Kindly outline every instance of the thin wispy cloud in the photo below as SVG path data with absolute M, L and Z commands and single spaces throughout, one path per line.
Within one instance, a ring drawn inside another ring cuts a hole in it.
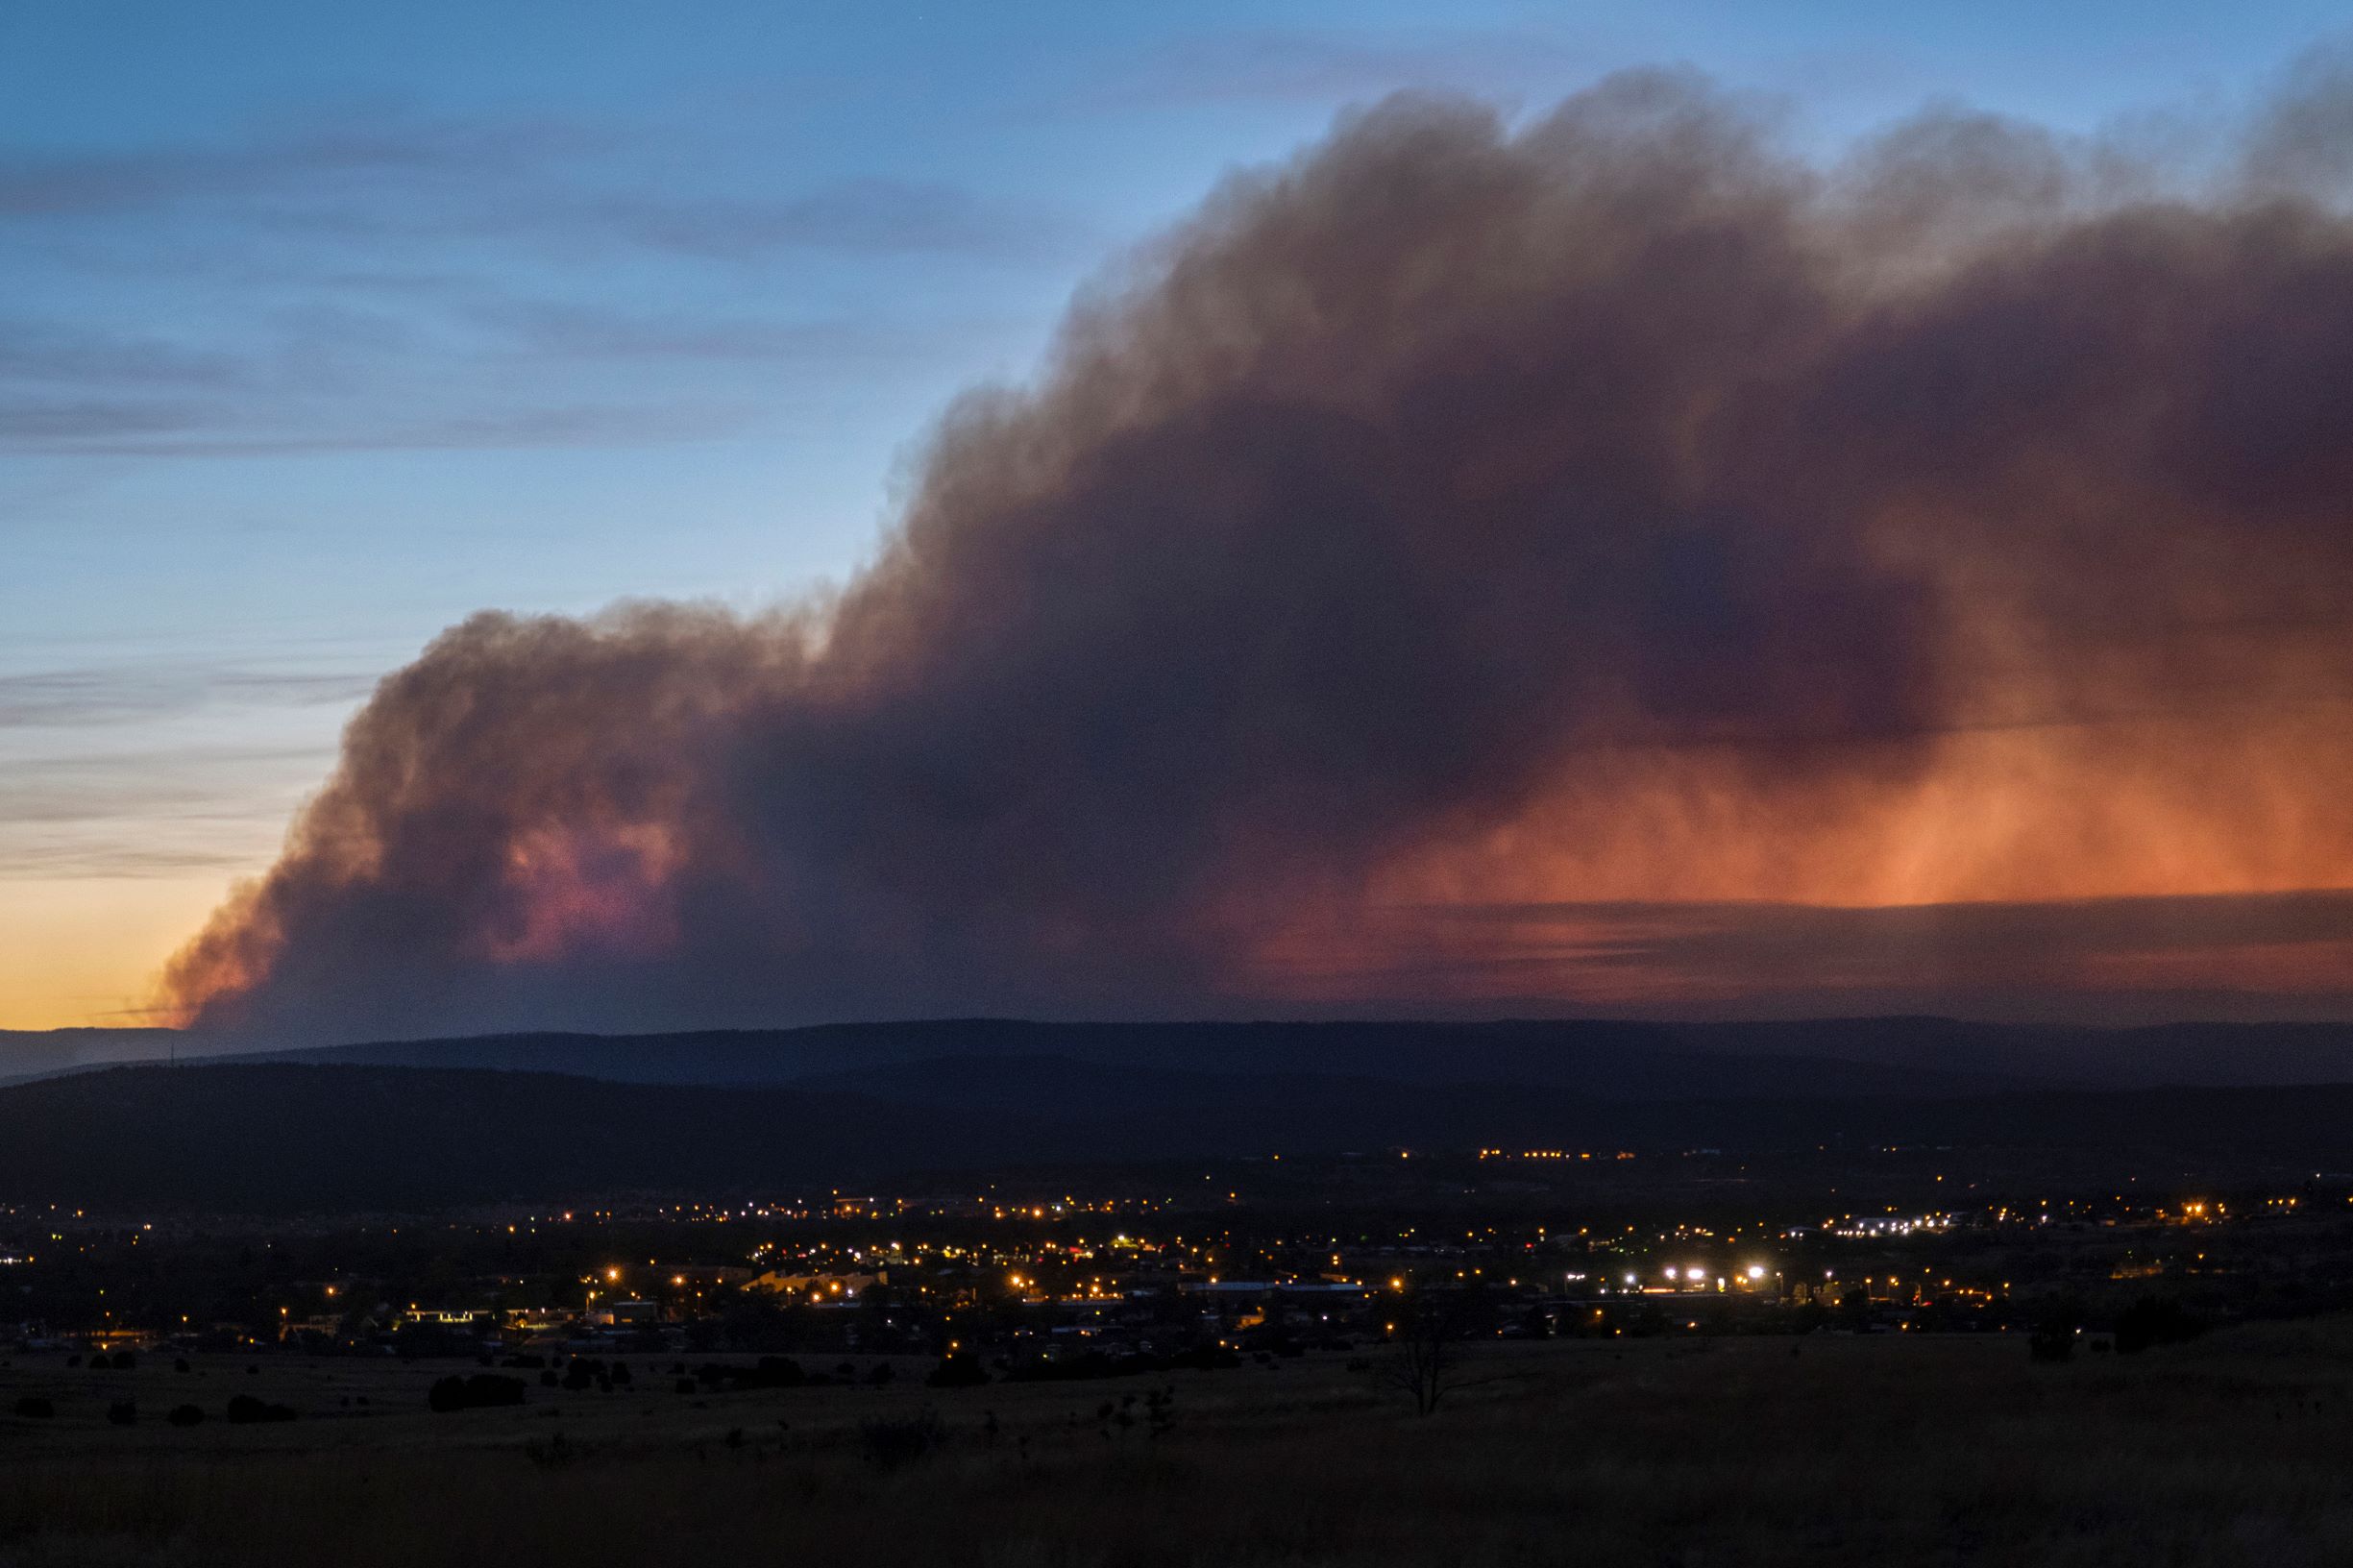
M 0 449 L 37 450 L 66 450 L 86 442 L 106 443 L 190 429 L 206 423 L 206 411 L 193 405 L 102 400 L 42 401 L 0 401 Z
M 1112 65 L 1070 100 L 1077 108 L 1092 110 L 1244 102 L 1336 105 L 1374 98 L 1407 88 L 1511 93 L 1557 88 L 1595 73 L 1604 57 L 1594 48 L 1541 31 L 1428 30 L 1385 34 L 1335 30 L 1269 29 L 1193 36 L 1165 41 Z
M 578 127 L 539 121 L 427 119 L 365 110 L 319 110 L 250 129 L 243 135 L 123 151 L 68 152 L 0 159 L 0 219 L 66 219 L 148 211 L 183 204 L 380 192 L 388 185 L 463 189 L 598 151 L 603 139 Z
M 958 320 L 942 323 L 903 324 L 842 315 L 785 321 L 752 315 L 638 310 L 602 305 L 499 298 L 466 307 L 466 319 L 522 354 L 556 357 L 823 363 L 917 358 L 938 354 L 944 346 L 964 344 L 1004 328 L 1002 323 Z
M 247 870 L 270 852 L 282 833 L 283 812 L 302 798 L 321 761 L 323 746 L 243 746 L 193 743 L 177 748 L 146 746 L 111 752 L 101 749 L 25 754 L 12 746 L 0 750 L 0 879 L 137 878 Z M 322 744 L 332 729 L 322 725 Z
M 156 337 L 128 335 L 58 322 L 0 320 L 0 381 L 98 385 L 123 383 L 137 386 L 217 386 L 234 382 L 243 368 L 237 355 L 216 350 L 197 349 Z
M 135 821 L 123 817 L 94 824 L 104 831 L 42 838 L 12 828 L 0 835 L 0 876 L 12 880 L 122 880 L 184 877 L 193 874 L 230 877 L 249 873 L 257 860 L 265 859 L 273 842 L 264 821 L 240 818 L 207 821 Z M 135 826 L 143 833 L 138 840 L 125 840 L 124 831 Z M 185 836 L 184 844 L 168 842 L 175 831 Z M 242 825 L 250 830 L 240 835 L 224 829 Z
M 455 121 L 360 116 L 346 122 L 325 112 L 212 145 L 0 160 L 0 222 L 60 224 L 137 214 L 153 219 L 198 212 L 256 231 L 363 243 L 397 237 L 634 245 L 684 255 L 731 258 L 802 249 L 866 254 L 1027 255 L 1092 240 L 1066 216 L 1030 204 L 990 199 L 950 183 L 877 175 L 797 183 L 786 173 L 755 191 L 695 192 L 640 168 L 665 138 L 649 130 L 510 120 Z
M 0 409 L 0 450 L 40 455 L 196 458 L 284 457 L 356 452 L 445 452 L 650 446 L 731 438 L 750 429 L 758 416 L 748 405 L 662 404 L 494 408 L 421 420 L 390 420 L 315 429 L 240 430 L 226 423 L 210 429 L 195 415 L 144 426 L 129 415 L 110 424 L 106 410 L 80 410 L 51 423 L 32 409 L 21 425 L 12 426 L 9 410 Z
M 38 726 L 144 723 L 217 701 L 276 705 L 354 702 L 366 696 L 374 677 L 360 673 L 228 666 L 207 669 L 159 664 L 65 669 L 0 674 L 0 729 Z
M 1619 1010 L 1788 1016 L 1968 1008 L 1995 1015 L 2064 1016 L 2070 997 L 2096 993 L 2112 1017 L 2233 1016 L 2230 996 L 2213 984 L 2218 955 L 2230 955 L 2253 1016 L 2284 1017 L 2304 1005 L 2322 1017 L 2353 998 L 2342 979 L 2353 960 L 2353 890 L 2308 889 L 2283 892 L 1853 907 L 1796 903 L 1610 901 L 1435 905 L 1386 910 L 1379 919 L 1386 956 L 1344 976 L 1352 984 L 1382 994 L 1598 998 Z
M 1085 237 L 1076 225 L 1061 215 L 1020 204 L 989 201 L 951 184 L 870 177 L 768 199 L 634 196 L 614 198 L 574 213 L 546 215 L 547 223 L 604 220 L 617 233 L 648 245 L 691 255 L 739 259 L 792 249 L 819 249 L 882 255 L 926 254 L 1020 257 L 1068 250 Z
M 284 813 L 307 795 L 344 717 L 374 688 L 373 667 L 348 650 L 303 649 L 211 660 L 156 654 L 0 674 L 0 879 L 169 878 L 247 870 L 279 841 Z
M 789 159 L 748 181 L 698 174 L 694 132 L 521 116 L 465 119 L 366 107 L 280 116 L 204 142 L 0 159 L 0 234 L 12 234 L 22 296 L 0 321 L 0 451 L 23 456 L 154 459 L 297 457 L 314 453 L 641 447 L 733 438 L 773 424 L 807 388 L 751 378 L 754 368 L 885 361 L 944 364 L 989 329 L 939 322 L 932 289 L 887 298 L 841 287 L 843 267 L 891 266 L 913 278 L 954 278 L 969 267 L 1060 266 L 1096 242 L 1068 215 L 935 180 L 797 173 Z M 580 362 L 678 363 L 670 379 L 582 380 Z M 131 333 L 116 322 L 172 323 Z

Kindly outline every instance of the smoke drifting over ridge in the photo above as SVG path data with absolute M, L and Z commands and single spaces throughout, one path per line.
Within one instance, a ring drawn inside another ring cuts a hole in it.
M 1472 105 L 1400 100 L 1355 118 L 1287 168 L 1234 181 L 1119 285 L 1082 303 L 1036 390 L 975 395 L 950 413 L 881 558 L 834 597 L 753 619 L 670 604 L 622 607 L 589 621 L 478 616 L 382 684 L 274 870 L 236 896 L 171 966 L 167 996 L 194 1023 L 319 1035 L 547 1025 L 651 1026 L 986 1010 L 1075 1014 L 1512 995 L 1658 1003 L 1752 984 L 1856 985 L 1835 954 L 1773 945 L 1769 975 L 1712 981 L 1707 939 L 1681 970 L 1642 929 L 1689 905 L 1706 932 L 1757 900 L 1840 906 L 2253 897 L 2353 885 L 2353 226 L 2333 203 L 2329 84 L 2311 80 L 2195 179 L 1982 118 L 1924 118 L 1825 169 L 1783 155 L 1739 106 L 1680 76 L 1614 78 L 1518 132 Z M 2019 955 L 1978 940 L 1951 985 L 2353 992 L 2346 903 L 2282 904 L 2250 971 L 2243 941 Z

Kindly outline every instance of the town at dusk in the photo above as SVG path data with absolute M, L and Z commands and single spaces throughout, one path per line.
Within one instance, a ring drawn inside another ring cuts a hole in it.
M 879 5 L 18 0 L 0 6 L 0 1568 L 871 1558 L 1091 1568 L 1964 1563 L 2296 1568 L 2353 1561 L 2353 37 L 2330 7 L 1676 0 L 1636 11 L 1501 4 Z

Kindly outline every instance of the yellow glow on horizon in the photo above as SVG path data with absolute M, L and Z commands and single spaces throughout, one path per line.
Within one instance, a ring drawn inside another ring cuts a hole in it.
M 225 895 L 233 877 L 215 870 L 183 877 L 11 878 L 0 881 L 0 1029 L 36 1030 L 69 1027 L 135 1027 L 163 1020 L 143 1015 L 161 966 L 204 922 Z

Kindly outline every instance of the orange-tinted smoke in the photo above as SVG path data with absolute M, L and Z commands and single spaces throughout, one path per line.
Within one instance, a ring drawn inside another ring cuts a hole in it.
M 1476 107 L 1401 101 L 1357 118 L 1287 168 L 1233 183 L 1131 279 L 1082 305 L 1036 391 L 977 397 L 950 414 L 882 559 L 830 601 L 760 620 L 644 606 L 583 622 L 478 618 L 383 685 L 273 871 L 225 908 L 171 967 L 166 991 L 191 1021 L 289 1034 L 745 1022 L 953 1011 L 1129 1012 L 1488 995 L 1656 1004 L 1740 989 L 1865 990 L 1828 926 L 1815 945 L 1728 948 L 1708 923 L 1591 918 L 1572 940 L 1481 911 L 1773 903 L 1847 908 L 2260 895 L 2353 886 L 2353 224 L 2292 178 L 2304 92 L 2192 183 L 2011 127 L 1949 117 L 1904 128 L 1829 171 L 1791 159 L 1699 83 L 1640 75 L 1608 82 L 1517 133 Z M 1955 992 L 2264 986 L 2353 992 L 2341 904 L 2318 904 L 2250 956 L 2244 941 L 1926 945 L 1914 968 Z

